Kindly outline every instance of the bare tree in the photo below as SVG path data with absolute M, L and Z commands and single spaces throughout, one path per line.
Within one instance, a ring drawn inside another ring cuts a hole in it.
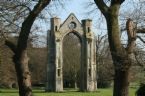
M 79 79 L 80 81 L 80 66 L 81 60 L 80 62 L 81 54 L 81 45 L 80 40 L 74 33 L 71 33 L 67 34 L 63 41 L 63 49 L 64 47 L 63 51 L 64 55 L 63 58 L 64 62 L 63 67 L 63 71 L 64 77 L 63 77 L 65 84 L 63 84 L 67 87 L 73 87 L 77 88 L 78 86 L 79 81 L 78 83 Z
M 113 96 L 128 96 L 129 78 L 129 73 L 132 62 L 131 56 L 134 50 L 135 42 L 136 38 L 136 34 L 134 28 L 135 28 L 133 23 L 132 20 L 129 19 L 126 24 L 128 36 L 128 43 L 126 48 L 123 47 L 121 43 L 120 34 L 119 21 L 118 21 L 120 5 L 126 0 L 109 0 L 110 2 L 109 4 L 108 2 L 101 0 L 94 0 L 96 5 L 97 5 L 101 12 L 104 16 L 106 20 L 107 23 L 108 37 L 109 44 L 114 66 L 115 77 L 114 78 L 114 87 Z
M 45 10 L 49 16 L 53 14 L 50 13 L 54 11 L 53 7 L 54 5 L 57 9 L 59 7 L 56 5 L 61 5 L 63 8 L 63 1 L 57 0 L 53 1 L 50 5 L 51 0 L 24 0 L 18 1 L 20 0 L 9 1 L 9 0 L 5 2 L 5 0 L 4 1 L 0 1 L 0 15 L 1 21 L 0 25 L 2 25 L 0 29 L 1 29 L 0 36 L 4 37 L 5 41 L 6 41 L 5 44 L 10 47 L 10 48 L 13 52 L 15 55 L 13 56 L 13 60 L 15 64 L 15 68 L 17 73 L 19 89 L 19 92 L 20 96 L 31 96 L 32 91 L 31 86 L 30 78 L 30 74 L 28 66 L 28 61 L 29 59 L 27 55 L 27 46 L 28 38 L 30 37 L 32 29 L 33 28 L 37 30 L 38 27 L 36 25 L 36 28 L 32 27 L 32 24 L 34 27 L 34 21 L 36 21 L 36 17 L 38 17 L 42 19 L 46 18 L 43 13 L 42 10 L 44 11 Z M 4 33 L 18 33 L 18 39 L 16 44 L 14 44 L 9 40 L 8 39 L 6 34 Z M 45 7 L 48 5 L 49 3 L 49 7 Z M 55 6 L 54 4 L 55 1 Z
M 32 11 L 29 12 L 29 14 L 24 20 L 22 24 L 21 30 L 19 36 L 18 41 L 16 46 L 8 40 L 6 40 L 6 45 L 10 47 L 11 49 L 15 54 L 13 57 L 13 60 L 15 64 L 15 67 L 17 75 L 19 88 L 19 95 L 22 96 L 32 96 L 31 82 L 31 78 L 28 66 L 28 63 L 29 59 L 27 55 L 27 43 L 31 28 L 36 18 L 41 12 L 50 2 L 52 0 L 39 0 L 32 10 Z
M 96 49 L 97 47 L 96 51 L 96 55 L 97 59 L 96 57 L 97 69 L 97 87 L 99 88 L 103 88 L 110 87 L 113 79 L 114 78 L 113 75 L 114 75 L 113 68 L 112 60 L 111 55 L 109 49 L 108 40 L 107 35 L 103 35 L 103 37 L 100 33 L 100 35 L 96 36 L 97 37 L 96 42 Z

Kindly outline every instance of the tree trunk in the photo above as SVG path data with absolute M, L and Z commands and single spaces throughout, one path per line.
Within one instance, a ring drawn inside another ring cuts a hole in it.
M 51 0 L 39 0 L 37 4 L 36 4 L 34 8 L 27 17 L 22 24 L 22 26 L 21 31 L 19 36 L 17 45 L 14 51 L 15 54 L 13 60 L 15 62 L 15 66 L 17 74 L 19 89 L 19 95 L 22 96 L 32 96 L 31 79 L 31 77 L 28 65 L 28 61 L 29 59 L 27 55 L 27 43 L 31 28 L 36 18 L 45 7 L 49 4 Z
M 129 87 L 128 89 L 129 85 L 129 77 L 128 79 L 129 75 L 129 69 L 127 70 L 123 71 L 125 70 L 115 70 L 114 86 L 114 90 L 112 91 L 114 91 L 113 96 L 130 96 L 128 95 L 128 91 Z
M 18 56 L 16 54 L 13 59 L 14 61 L 17 75 L 18 79 L 17 77 L 18 81 L 19 89 L 19 95 L 22 96 L 32 96 L 31 80 L 31 77 L 30 72 L 28 66 L 28 60 L 29 60 L 27 55 L 27 51 L 25 50 L 23 50 L 20 57 L 16 57 Z
M 6 42 L 5 42 L 8 47 L 9 45 L 9 48 L 13 51 L 15 55 L 13 56 L 13 60 L 15 64 L 15 67 L 17 75 L 19 90 L 19 96 L 32 96 L 31 79 L 31 77 L 28 65 L 28 61 L 29 59 L 27 55 L 27 43 L 31 28 L 36 18 L 43 9 L 49 4 L 51 0 L 39 0 L 37 4 L 36 4 L 34 8 L 27 17 L 22 24 L 22 26 L 20 34 L 18 39 L 17 46 L 16 46 L 10 41 L 6 40 Z
M 131 53 L 132 55 L 135 39 L 135 33 L 132 29 L 133 26 L 130 22 L 131 26 L 129 28 L 130 24 L 127 29 L 131 29 L 129 32 L 128 30 L 129 36 L 130 34 L 129 39 L 128 45 L 126 49 L 122 46 L 120 38 L 120 32 L 118 20 L 119 14 L 120 5 L 126 0 L 110 0 L 110 6 L 106 6 L 108 5 L 102 0 L 94 0 L 99 9 L 100 9 L 101 13 L 105 16 L 107 24 L 108 35 L 108 39 L 110 47 L 110 49 L 114 65 L 115 71 L 114 83 L 114 87 L 113 96 L 128 96 L 129 80 L 129 72 L 131 64 Z M 128 26 L 128 23 L 127 24 Z
M 114 83 L 114 87 L 113 96 L 128 96 L 128 92 L 129 82 L 128 78 L 129 76 L 130 62 L 129 62 L 130 60 L 128 56 L 128 54 L 124 47 L 122 46 L 120 38 L 120 32 L 118 20 L 119 9 L 120 5 L 116 4 L 116 5 L 111 6 L 109 9 L 108 13 L 104 15 L 106 17 L 108 33 L 108 37 L 110 48 L 111 53 L 114 65 L 115 71 Z
M 77 89 L 77 81 L 75 80 L 74 84 L 74 88 Z

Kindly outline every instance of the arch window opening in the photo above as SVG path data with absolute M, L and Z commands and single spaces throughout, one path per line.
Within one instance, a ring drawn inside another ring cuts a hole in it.
M 72 33 L 69 33 L 64 37 L 63 42 L 63 87 L 66 88 L 75 88 L 75 89 L 79 87 L 80 83 L 80 74 L 81 58 L 81 44 L 80 39 L 75 33 L 71 32 Z

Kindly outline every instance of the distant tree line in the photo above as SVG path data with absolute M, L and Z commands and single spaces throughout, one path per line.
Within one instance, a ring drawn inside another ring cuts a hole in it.
M 33 79 L 30 81 L 32 81 L 32 85 L 39 85 L 43 84 L 43 88 L 44 86 L 46 76 L 46 72 L 45 69 L 46 71 L 47 57 L 47 49 L 46 47 L 42 48 L 37 48 L 32 46 L 32 43 L 29 43 L 28 46 L 28 55 L 30 58 L 29 64 L 31 75 Z M 13 52 L 3 43 L 5 42 L 1 43 L 0 48 L 0 55 L 1 53 L 0 60 L 0 87 L 9 88 L 17 88 L 18 86 L 16 76 L 16 72 L 14 67 L 14 63 L 12 59 L 13 55 Z M 17 38 L 18 37 L 11 37 L 11 41 L 15 42 Z
M 81 44 L 78 37 L 75 34 L 71 33 L 65 36 L 63 43 L 63 58 L 64 62 L 63 69 L 64 87 L 68 87 L 75 88 L 79 87 L 80 74 L 80 68 L 81 48 Z M 114 74 L 112 61 L 111 56 L 106 38 L 105 36 L 101 37 L 96 37 L 96 45 L 97 51 L 96 55 L 97 71 L 97 82 L 98 88 L 106 88 L 112 86 L 112 83 L 114 78 Z M 40 48 L 33 47 L 32 42 L 29 42 L 28 45 L 28 56 L 30 57 L 29 66 L 32 78 L 32 85 L 37 86 L 45 86 L 46 75 L 47 57 L 47 49 L 46 47 Z M 0 46 L 0 87 L 11 88 L 16 88 L 18 87 L 14 65 L 12 58 L 13 54 L 13 52 L 2 42 Z M 144 78 L 145 77 L 141 77 L 141 73 L 142 74 L 145 72 L 139 70 L 144 70 L 138 65 L 136 65 L 131 68 L 132 69 L 130 78 L 131 82 L 143 82 Z M 140 63 L 144 61 L 143 55 L 145 53 L 141 48 L 139 52 L 139 48 L 136 54 L 138 53 L 137 57 L 135 58 L 138 58 L 138 63 Z M 10 37 L 10 38 L 12 42 L 16 43 L 16 41 L 17 37 L 14 36 Z

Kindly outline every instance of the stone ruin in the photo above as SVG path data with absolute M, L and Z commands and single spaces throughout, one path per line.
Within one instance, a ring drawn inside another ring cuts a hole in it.
M 66 20 L 62 23 L 61 24 L 61 19 L 57 17 L 51 18 L 51 29 L 48 33 L 48 57 L 47 72 L 46 91 L 61 92 L 63 91 L 63 50 L 63 39 L 66 35 L 70 33 L 75 33 L 73 34 L 77 35 L 80 40 L 81 44 L 81 51 L 80 76 L 80 88 L 79 86 L 80 91 L 96 91 L 97 87 L 96 70 L 96 49 L 95 38 L 94 34 L 91 29 L 92 25 L 92 20 L 88 19 L 84 19 L 81 23 L 79 21 L 73 13 L 71 13 Z

